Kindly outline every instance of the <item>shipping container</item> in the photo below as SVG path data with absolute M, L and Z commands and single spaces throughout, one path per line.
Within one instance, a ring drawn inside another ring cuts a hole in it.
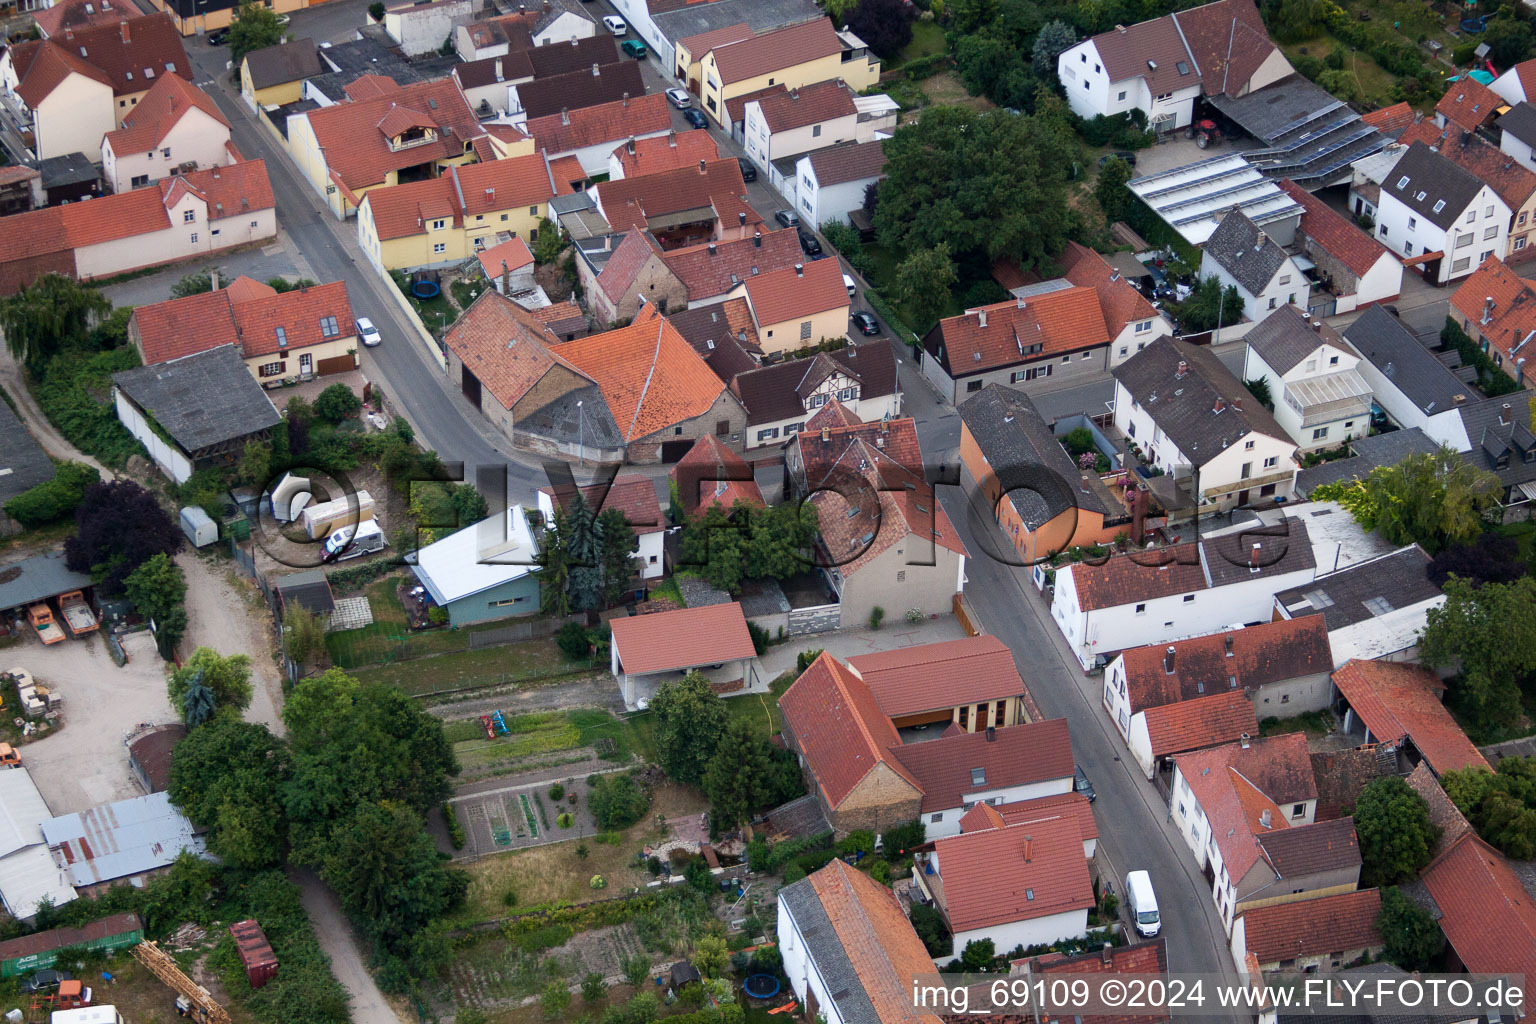
M 277 974 L 278 962 L 268 940 L 257 922 L 249 919 L 229 926 L 229 932 L 234 938 L 244 966 L 250 986 L 254 989 L 262 987 Z
M 0 977 L 11 978 L 54 966 L 59 950 L 81 948 L 111 952 L 138 944 L 144 937 L 142 925 L 137 914 L 124 913 L 97 920 L 79 928 L 61 928 L 32 934 L 0 943 Z

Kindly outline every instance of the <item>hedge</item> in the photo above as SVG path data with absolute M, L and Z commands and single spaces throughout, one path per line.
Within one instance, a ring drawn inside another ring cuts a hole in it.
M 350 591 L 359 589 L 387 575 L 400 566 L 394 560 L 384 558 L 327 571 L 326 576 L 333 589 L 339 591 Z
M 70 461 L 59 464 L 53 478 L 37 485 L 14 497 L 4 505 L 5 513 L 24 527 L 34 527 L 71 517 L 82 500 L 86 488 L 99 481 L 100 476 L 96 468 Z
M 919 336 L 898 317 L 893 308 L 889 305 L 872 289 L 866 288 L 864 295 L 866 300 L 879 316 L 886 322 L 897 339 L 906 344 L 915 348 L 919 347 L 921 343 Z
M 765 840 L 755 840 L 749 847 L 749 862 L 752 871 L 772 872 L 806 854 L 823 849 L 831 850 L 833 833 L 829 831 L 817 835 L 770 844 Z
M 1489 398 L 1510 394 L 1521 389 L 1514 380 L 1499 367 L 1492 360 L 1462 329 L 1452 318 L 1447 317 L 1445 325 L 1441 332 L 1442 343 L 1452 346 L 1458 351 L 1463 363 L 1476 367 L 1479 375 L 1478 385 Z
M 113 373 L 134 368 L 141 364 L 133 348 L 124 348 L 82 357 L 78 352 L 57 356 L 49 362 L 44 378 L 34 385 L 34 396 L 50 422 L 77 448 L 111 465 L 120 466 L 132 455 L 144 453 L 144 449 L 117 419 L 111 397 Z
M 579 904 L 560 902 L 535 907 L 503 922 L 502 931 L 508 939 L 516 942 L 521 938 L 555 927 L 568 927 L 573 933 L 603 927 L 624 924 L 641 914 L 656 908 L 660 902 L 660 894 L 654 891 L 599 901 Z

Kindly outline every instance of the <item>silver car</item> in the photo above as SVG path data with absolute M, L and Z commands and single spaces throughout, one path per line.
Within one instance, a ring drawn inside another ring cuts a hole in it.
M 364 317 L 356 320 L 356 332 L 364 347 L 375 347 L 381 343 L 381 335 L 369 318 Z

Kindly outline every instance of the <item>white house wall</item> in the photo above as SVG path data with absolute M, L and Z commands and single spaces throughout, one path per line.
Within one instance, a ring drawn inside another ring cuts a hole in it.
M 935 812 L 923 813 L 922 818 L 928 841 L 960 834 L 960 821 L 967 809 L 977 803 L 987 803 L 995 806 L 1050 796 L 1063 795 L 1073 792 L 1073 780 L 1070 776 L 1022 785 L 967 793 L 962 796 L 962 805 Z
M 184 484 L 193 474 L 193 464 L 179 449 L 163 440 L 150 426 L 138 409 L 119 391 L 114 388 L 114 398 L 118 419 L 131 434 L 144 445 L 156 465 L 177 484 Z
M 228 147 L 230 129 L 196 107 L 186 111 L 153 152 L 114 153 L 105 137 L 100 146 L 103 163 L 103 175 L 113 192 L 124 192 L 136 187 L 132 184 L 134 177 L 145 176 L 150 183 L 170 176 L 172 171 L 192 162 L 198 170 L 233 163 Z
M 76 273 L 81 279 L 108 277 L 139 268 L 188 259 L 276 236 L 275 210 L 252 211 L 208 222 L 204 203 L 188 194 L 169 212 L 171 224 L 159 230 L 75 249 Z M 182 212 L 191 208 L 195 214 L 193 222 L 184 222 Z
M 1110 83 L 1094 41 L 1089 39 L 1065 51 L 1058 59 L 1058 75 L 1073 111 L 1083 117 L 1118 114 L 1138 108 L 1147 114 L 1149 123 L 1165 113 L 1173 116 L 1167 128 L 1181 128 L 1190 123 L 1195 98 L 1199 95 L 1199 84 L 1158 97 L 1151 96 L 1143 77 Z
M 1235 286 L 1244 303 L 1243 313 L 1251 320 L 1262 320 L 1270 312 L 1285 304 L 1294 305 L 1303 310 L 1307 308 L 1310 295 L 1310 283 L 1291 258 L 1287 257 L 1264 287 L 1257 294 L 1252 293 L 1206 252 L 1202 254 L 1201 278 L 1216 276 L 1224 286 Z
M 1037 945 L 1045 945 L 1085 935 L 1087 931 L 1087 910 L 1083 909 L 1054 914 L 1028 920 L 1007 923 L 956 933 L 953 938 L 953 949 L 950 957 L 935 958 L 935 964 L 942 964 L 960 956 L 969 942 L 984 939 L 991 939 L 999 952 L 1005 952 L 1019 946 L 1027 948 Z
M 1531 146 L 1517 138 L 1508 131 L 1503 131 L 1501 135 L 1500 147 L 1502 151 L 1513 157 L 1517 163 L 1529 170 L 1536 171 L 1536 157 Z
M 783 970 L 797 998 L 802 1005 L 809 1005 L 812 998 L 820 1015 L 829 1024 L 845 1024 L 831 996 L 833 992 L 811 958 L 803 936 L 782 895 L 778 900 L 777 930 Z
M 1427 252 L 1443 252 L 1436 281 L 1442 283 L 1472 274 L 1486 257 L 1482 254 L 1498 255 L 1506 252 L 1511 211 L 1489 186 L 1484 185 L 1470 204 L 1459 213 L 1450 229 L 1442 229 L 1409 209 L 1392 191 L 1399 177 L 1395 167 L 1383 182 L 1380 202 L 1376 214 L 1376 237 L 1394 252 L 1409 258 L 1415 258 Z M 1471 240 L 1459 246 L 1456 242 L 1470 234 Z M 1463 258 L 1468 262 L 1457 270 L 1457 265 Z
M 1426 413 L 1410 399 L 1369 360 L 1362 360 L 1356 368 L 1372 389 L 1375 402 L 1403 429 L 1417 427 L 1438 444 L 1446 445 L 1457 451 L 1468 451 L 1470 447 L 1465 427 L 1456 405 Z M 1466 393 L 1470 402 L 1475 393 L 1469 387 Z

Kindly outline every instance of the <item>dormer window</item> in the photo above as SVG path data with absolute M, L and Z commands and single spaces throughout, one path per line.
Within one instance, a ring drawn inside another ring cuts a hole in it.
M 1507 447 L 1496 457 L 1496 468 L 1501 469 L 1505 469 L 1509 467 L 1511 459 L 1511 453 Z
M 339 335 L 339 325 L 337 317 L 333 316 L 325 316 L 320 319 L 320 325 L 322 337 L 334 337 Z

